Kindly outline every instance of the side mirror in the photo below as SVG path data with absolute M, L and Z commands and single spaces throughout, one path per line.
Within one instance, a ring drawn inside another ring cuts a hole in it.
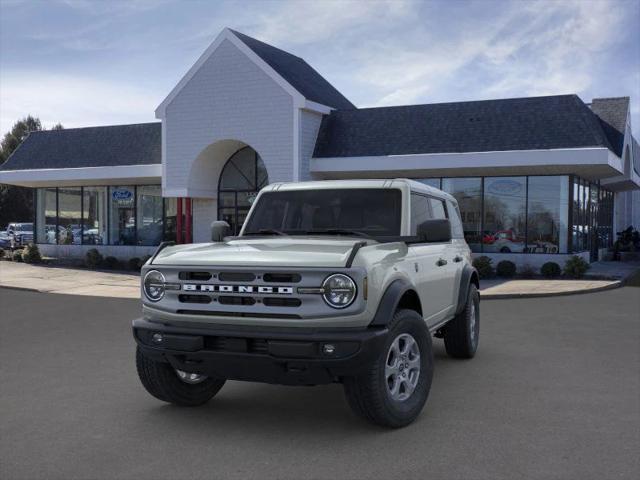
M 214 221 L 211 225 L 211 240 L 214 242 L 222 242 L 224 238 L 230 235 L 231 233 L 230 225 L 225 221 Z
M 449 219 L 429 219 L 418 225 L 417 230 L 417 236 L 424 242 L 430 242 L 434 243 L 439 242 L 449 242 L 451 239 L 451 225 Z

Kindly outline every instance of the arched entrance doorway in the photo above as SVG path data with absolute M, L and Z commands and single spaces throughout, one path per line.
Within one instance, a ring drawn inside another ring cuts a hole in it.
M 231 226 L 231 230 L 234 235 L 239 233 L 251 205 L 258 191 L 268 184 L 268 174 L 263 162 L 257 152 L 247 145 L 235 152 L 229 159 L 224 166 L 220 176 L 218 188 L 218 219 L 226 221 Z

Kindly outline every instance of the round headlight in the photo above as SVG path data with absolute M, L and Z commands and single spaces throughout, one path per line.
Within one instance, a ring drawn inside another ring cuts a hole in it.
M 162 299 L 164 295 L 165 291 L 165 279 L 164 275 L 160 272 L 156 270 L 151 270 L 146 274 L 144 278 L 143 285 L 144 292 L 147 298 L 151 301 L 156 302 Z
M 333 274 L 325 279 L 322 285 L 323 289 L 323 298 L 328 305 L 334 308 L 344 308 L 350 305 L 355 299 L 357 290 L 355 282 L 348 276 L 343 274 Z

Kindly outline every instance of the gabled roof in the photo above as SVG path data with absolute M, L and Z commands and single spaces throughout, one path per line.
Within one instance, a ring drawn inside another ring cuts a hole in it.
M 10 171 L 36 169 L 50 169 L 161 164 L 161 123 L 152 123 L 107 126 L 31 132 L 23 142 L 0 168 L 3 171 Z
M 167 107 L 223 42 L 228 40 L 233 44 L 286 91 L 298 101 L 305 100 L 323 106 L 320 110 L 324 113 L 327 107 L 337 109 L 352 109 L 356 107 L 316 71 L 302 59 L 284 51 L 236 31 L 225 28 L 203 53 L 189 70 L 156 109 L 156 118 L 164 118 Z
M 601 147 L 612 148 L 597 118 L 577 95 L 551 96 L 463 102 L 333 111 L 323 118 L 314 154 L 315 158 L 363 156 L 377 156 L 440 153 L 449 153 Z
M 352 109 L 357 108 L 303 59 L 234 30 L 229 30 L 269 65 L 308 100 L 337 109 Z
M 590 105 L 592 110 L 599 118 L 604 131 L 608 138 L 616 154 L 621 157 L 624 144 L 624 139 L 629 108 L 630 101 L 630 97 L 615 97 L 613 98 L 602 98 L 594 99 Z

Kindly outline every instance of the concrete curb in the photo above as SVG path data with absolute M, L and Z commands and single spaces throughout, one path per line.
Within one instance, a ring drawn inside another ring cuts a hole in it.
M 609 285 L 583 289 L 557 292 L 535 293 L 523 293 L 501 294 L 484 294 L 480 292 L 481 299 L 486 300 L 495 300 L 521 298 L 537 298 L 552 297 L 585 294 L 615 289 L 624 286 L 624 282 L 619 280 Z
M 0 285 L 0 288 L 5 289 L 13 290 L 26 291 L 40 293 L 48 293 L 34 288 L 23 287 L 20 287 L 4 285 Z

